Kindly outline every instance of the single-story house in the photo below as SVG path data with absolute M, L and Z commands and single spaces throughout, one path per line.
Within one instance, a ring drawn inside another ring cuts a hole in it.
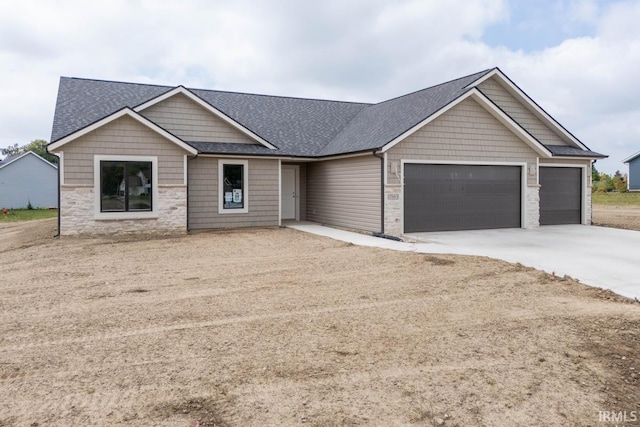
M 61 77 L 49 151 L 60 156 L 60 233 L 66 235 L 89 233 L 168 233 L 232 227 L 277 226 L 286 220 L 311 221 L 333 226 L 398 236 L 408 232 L 520 227 L 531 228 L 546 224 L 591 223 L 591 161 L 607 156 L 591 151 L 530 98 L 497 67 L 375 104 L 298 98 Z M 129 178 L 141 173 L 150 180 L 149 191 L 143 196 Z M 124 192 L 117 186 L 125 182 Z
M 640 152 L 637 152 L 623 161 L 623 163 L 628 164 L 628 168 L 627 185 L 629 191 L 640 191 Z
M 51 163 L 35 153 L 29 151 L 24 153 L 8 156 L 0 163 L 0 210 L 5 208 L 12 209 L 27 208 L 30 203 L 33 208 L 43 208 L 58 207 L 57 166 Z

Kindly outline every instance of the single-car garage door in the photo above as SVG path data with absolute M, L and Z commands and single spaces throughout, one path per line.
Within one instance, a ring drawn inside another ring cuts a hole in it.
M 471 165 L 417 164 L 405 163 L 404 168 L 404 232 L 416 232 L 505 228 L 517 228 L 521 226 L 521 179 L 522 171 L 520 166 Z
M 539 172 L 540 194 L 540 225 L 581 224 L 582 186 L 582 169 L 571 167 L 540 167 Z

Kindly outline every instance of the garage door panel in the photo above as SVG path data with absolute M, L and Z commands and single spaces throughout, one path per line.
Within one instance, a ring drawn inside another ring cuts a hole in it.
M 404 175 L 404 192 L 405 232 L 461 230 L 521 227 L 521 168 L 517 166 L 451 165 L 405 164 Z
M 540 225 L 581 224 L 582 204 L 582 169 L 569 167 L 539 167 L 540 196 Z

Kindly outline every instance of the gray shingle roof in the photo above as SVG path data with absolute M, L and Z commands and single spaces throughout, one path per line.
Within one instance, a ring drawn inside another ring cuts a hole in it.
M 477 73 L 376 104 L 359 103 L 275 96 L 196 89 L 187 89 L 221 112 L 275 146 L 278 150 L 271 150 L 257 144 L 231 144 L 218 141 L 202 142 L 184 141 L 202 153 L 211 154 L 240 154 L 305 157 L 321 157 L 379 149 L 441 109 L 469 90 L 467 86 L 494 70 L 489 69 Z M 125 107 L 133 108 L 174 89 L 174 87 L 61 77 L 51 138 L 54 142 L 114 113 Z M 552 153 L 559 156 L 605 157 L 599 154 L 571 147 L 550 146 Z
M 609 156 L 602 154 L 588 150 L 584 150 L 580 148 L 567 146 L 555 145 L 545 145 L 548 150 L 555 156 L 562 157 L 575 157 L 598 158 L 605 158 Z

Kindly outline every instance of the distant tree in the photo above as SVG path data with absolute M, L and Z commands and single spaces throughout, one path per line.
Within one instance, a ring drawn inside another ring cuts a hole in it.
M 612 179 L 612 183 L 616 191 L 621 192 L 626 192 L 627 190 L 627 184 L 626 177 L 618 170 L 617 170 Z
M 20 147 L 19 147 L 17 143 L 12 146 L 10 146 L 6 148 L 0 149 L 0 153 L 5 156 L 10 156 L 18 154 L 22 152 Z
M 46 151 L 46 145 L 49 143 L 45 140 L 37 139 L 23 146 L 18 146 L 18 143 L 3 149 L 0 149 L 0 153 L 6 156 L 20 154 L 31 151 L 45 159 L 54 164 L 58 164 L 58 157 Z
M 600 180 L 600 174 L 596 168 L 595 164 L 592 164 L 592 183 L 594 183 Z

